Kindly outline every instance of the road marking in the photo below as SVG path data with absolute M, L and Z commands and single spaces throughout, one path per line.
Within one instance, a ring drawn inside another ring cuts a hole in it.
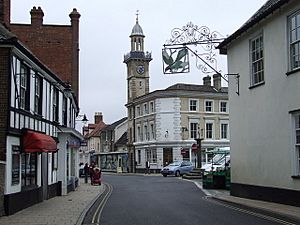
M 274 222 L 276 222 L 280 224 L 289 225 L 296 225 L 296 224 L 285 221 L 271 216 L 269 216 L 259 213 L 254 212 L 247 210 L 232 206 L 228 204 L 219 202 L 219 201 L 212 200 L 210 197 L 206 196 L 202 198 L 204 199 L 211 202 L 215 204 L 218 204 L 231 209 L 237 211 L 254 216 L 260 218 Z
M 93 216 L 92 220 L 92 224 L 100 225 L 100 219 L 102 211 L 113 190 L 113 188 L 110 184 L 106 183 L 102 183 L 107 187 L 108 187 L 108 191 L 105 195 L 102 200 L 99 204 Z M 97 216 L 97 221 L 96 219 Z

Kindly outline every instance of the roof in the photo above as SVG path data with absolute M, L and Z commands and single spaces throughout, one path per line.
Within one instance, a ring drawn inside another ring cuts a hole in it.
M 178 84 L 173 85 L 165 89 L 166 90 L 173 90 L 190 91 L 206 92 L 211 93 L 228 93 L 228 88 L 226 87 L 222 87 L 221 90 L 218 90 L 216 89 L 212 86 L 204 85 L 186 84 L 182 83 L 178 83 Z
M 115 142 L 115 146 L 118 146 L 116 147 L 121 146 L 122 146 L 126 145 L 128 140 L 127 137 L 127 132 L 123 132 L 125 133 Z
M 102 131 L 114 130 L 117 126 L 127 120 L 127 117 L 125 117 L 111 124 L 106 126 Z
M 227 45 L 229 44 L 255 25 L 262 20 L 273 13 L 274 11 L 278 9 L 285 4 L 291 1 L 292 0 L 268 0 L 252 17 L 248 20 L 236 31 L 217 46 L 217 47 L 223 55 L 227 53 Z
M 96 125 L 94 130 L 90 133 L 86 135 L 86 138 L 95 137 L 99 137 L 101 132 L 107 125 L 102 121 L 101 120 L 98 124 L 94 124 Z
M 138 21 L 138 17 L 136 20 L 136 24 L 134 26 L 132 30 L 130 38 L 132 36 L 144 36 L 142 28 L 139 24 Z

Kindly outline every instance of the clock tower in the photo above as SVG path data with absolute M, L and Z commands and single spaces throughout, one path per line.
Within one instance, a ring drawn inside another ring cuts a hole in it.
M 131 44 L 131 51 L 124 56 L 124 62 L 127 66 L 127 104 L 126 104 L 128 116 L 127 142 L 128 156 L 128 161 L 127 161 L 129 172 L 135 172 L 135 165 L 136 159 L 134 143 L 135 141 L 135 98 L 139 97 L 149 93 L 149 62 L 152 60 L 150 52 L 144 52 L 144 40 L 145 36 L 141 27 L 138 20 L 138 15 L 137 13 L 136 23 L 133 28 L 130 36 Z
M 127 103 L 131 102 L 136 98 L 143 95 L 149 93 L 149 63 L 152 59 L 151 57 L 151 53 L 147 52 L 144 52 L 144 40 L 145 36 L 141 27 L 138 20 L 138 16 L 137 14 L 136 23 L 133 28 L 130 36 L 131 42 L 131 51 L 124 56 L 124 62 L 127 66 Z

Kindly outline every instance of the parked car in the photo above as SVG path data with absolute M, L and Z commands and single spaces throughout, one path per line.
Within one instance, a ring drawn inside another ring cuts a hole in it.
M 79 171 L 79 177 L 84 177 L 85 173 L 84 168 L 84 164 L 82 164 L 81 166 L 80 164 Z
M 212 161 L 212 162 L 206 164 L 201 167 L 201 171 L 204 172 L 218 171 L 222 171 L 229 167 L 230 167 L 230 155 L 223 155 L 223 157 L 218 158 L 214 157 Z
M 165 178 L 167 175 L 171 175 L 180 176 L 187 173 L 191 172 L 194 168 L 193 164 L 189 161 L 176 161 L 161 169 L 161 173 Z

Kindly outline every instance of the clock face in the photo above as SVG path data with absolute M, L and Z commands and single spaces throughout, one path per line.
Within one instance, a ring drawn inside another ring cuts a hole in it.
M 137 73 L 142 74 L 145 72 L 145 69 L 143 65 L 139 65 L 139 67 L 138 65 L 136 69 Z

